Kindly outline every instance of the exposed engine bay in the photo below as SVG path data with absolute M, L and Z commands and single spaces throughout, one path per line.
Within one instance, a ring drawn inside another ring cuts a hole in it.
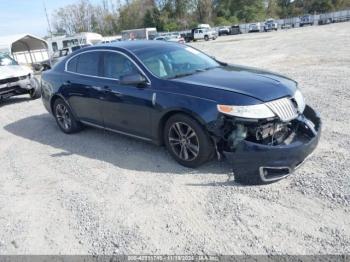
M 244 140 L 255 143 L 268 146 L 289 145 L 297 134 L 300 134 L 299 130 L 304 129 L 310 129 L 311 135 L 312 135 L 313 124 L 302 115 L 288 122 L 283 122 L 277 118 L 258 120 L 253 120 L 241 119 L 222 115 L 216 123 L 216 127 L 214 133 L 217 146 L 219 151 L 234 151 L 239 143 Z M 302 133 L 308 136 L 308 132 Z M 307 125 L 311 125 L 308 128 Z

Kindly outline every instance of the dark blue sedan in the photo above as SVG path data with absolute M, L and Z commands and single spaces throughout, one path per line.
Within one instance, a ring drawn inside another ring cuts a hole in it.
M 191 47 L 162 41 L 128 41 L 86 48 L 71 54 L 42 76 L 42 99 L 47 110 L 53 114 L 60 129 L 68 134 L 80 131 L 84 125 L 96 127 L 116 132 L 165 146 L 176 161 L 185 166 L 195 168 L 216 156 L 224 156 L 232 162 L 235 178 L 242 183 L 253 184 L 267 183 L 278 180 L 292 173 L 312 152 L 318 144 L 321 128 L 320 118 L 312 108 L 306 105 L 296 82 L 286 77 L 261 70 L 228 64 L 218 61 Z

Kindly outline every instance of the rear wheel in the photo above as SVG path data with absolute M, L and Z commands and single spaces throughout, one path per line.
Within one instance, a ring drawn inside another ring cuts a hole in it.
M 183 114 L 176 114 L 168 119 L 165 125 L 164 134 L 164 140 L 168 151 L 177 162 L 184 166 L 194 168 L 203 164 L 209 160 L 214 154 L 214 147 L 210 138 L 201 125 L 195 119 Z
M 65 133 L 69 134 L 77 132 L 81 130 L 82 128 L 81 124 L 76 120 L 69 107 L 62 99 L 57 99 L 54 103 L 53 109 L 53 113 L 55 117 L 57 123 L 60 129 Z
M 209 37 L 206 35 L 204 38 L 205 41 L 209 41 Z

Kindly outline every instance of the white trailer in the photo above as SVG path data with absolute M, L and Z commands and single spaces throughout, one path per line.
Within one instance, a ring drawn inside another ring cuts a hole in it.
M 103 38 L 102 35 L 96 33 L 86 32 L 68 36 L 66 35 L 61 36 L 57 36 L 50 38 L 46 39 L 49 45 L 49 49 L 50 55 L 65 48 L 68 48 L 73 46 L 82 45 L 93 45 L 97 44 L 101 42 Z
M 155 28 L 139 28 L 141 29 L 136 29 L 126 30 L 122 31 L 122 40 L 153 40 L 157 35 L 157 29 Z
M 121 41 L 122 37 L 121 35 L 117 35 L 113 36 L 109 36 L 103 37 L 101 42 L 102 44 L 115 42 L 120 41 Z

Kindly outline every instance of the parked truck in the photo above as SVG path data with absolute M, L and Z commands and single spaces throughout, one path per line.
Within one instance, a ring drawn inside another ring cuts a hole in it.
M 305 14 L 307 15 L 305 15 L 301 17 L 300 18 L 300 24 L 299 22 L 300 27 L 302 27 L 306 25 L 311 25 L 311 27 L 314 23 L 314 19 L 313 15 Z
M 190 31 L 185 31 L 181 33 L 181 35 L 185 40 L 185 42 L 189 42 L 193 41 L 202 40 L 208 41 L 211 40 L 215 40 L 218 36 L 217 32 L 215 30 L 206 28 L 194 28 Z
M 267 19 L 264 24 L 264 30 L 265 32 L 272 31 L 272 30 L 277 31 L 278 29 L 278 23 L 276 23 L 274 19 L 270 18 L 271 19 Z

